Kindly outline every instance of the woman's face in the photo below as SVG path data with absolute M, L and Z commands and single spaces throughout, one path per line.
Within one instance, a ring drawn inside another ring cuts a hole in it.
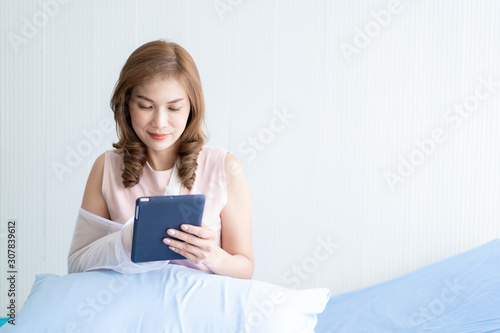
M 133 88 L 129 102 L 129 107 L 132 125 L 135 132 L 144 144 L 150 149 L 156 151 L 162 151 L 173 146 L 182 134 L 185 128 L 190 111 L 190 105 L 188 97 L 181 83 L 175 79 L 152 79 Z

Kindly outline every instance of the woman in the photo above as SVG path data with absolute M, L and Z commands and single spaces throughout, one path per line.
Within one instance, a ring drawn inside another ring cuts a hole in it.
M 183 225 L 181 230 L 167 230 L 172 239 L 164 238 L 164 244 L 188 260 L 171 260 L 169 264 L 178 264 L 222 275 L 248 279 L 252 278 L 254 264 L 251 234 L 251 196 L 241 165 L 237 158 L 226 150 L 204 146 L 206 137 L 202 128 L 204 121 L 204 101 L 200 78 L 195 63 L 186 50 L 176 44 L 160 40 L 144 44 L 132 53 L 122 69 L 111 100 L 111 107 L 114 112 L 119 142 L 112 145 L 117 150 L 109 150 L 97 158 L 89 175 L 68 259 L 69 273 L 97 269 L 112 269 L 125 273 L 135 273 L 163 267 L 169 262 L 132 263 L 130 258 L 135 200 L 141 196 L 163 195 L 175 179 L 174 166 L 176 166 L 180 185 L 176 194 L 205 194 L 206 200 L 201 227 Z

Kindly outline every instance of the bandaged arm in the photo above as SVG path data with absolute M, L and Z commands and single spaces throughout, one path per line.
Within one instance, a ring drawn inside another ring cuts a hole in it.
M 142 263 L 135 263 L 130 260 L 131 254 L 132 234 L 134 219 L 132 216 L 124 225 L 98 216 L 80 208 L 77 219 L 68 257 L 68 273 L 74 273 L 102 269 L 110 269 L 125 274 L 134 274 L 159 269 L 168 264 L 168 261 L 158 261 Z

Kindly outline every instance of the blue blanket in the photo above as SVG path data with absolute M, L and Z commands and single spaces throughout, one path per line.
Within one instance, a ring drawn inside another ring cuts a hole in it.
M 318 322 L 315 331 L 319 333 L 332 332 L 338 333 L 345 332 L 451 332 L 455 333 L 476 332 L 500 332 L 500 240 L 497 239 L 466 252 L 427 266 L 389 281 L 341 295 L 331 297 L 324 311 L 318 317 Z

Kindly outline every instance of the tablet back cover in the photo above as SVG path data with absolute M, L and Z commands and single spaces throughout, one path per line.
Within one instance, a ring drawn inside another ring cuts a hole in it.
M 169 249 L 168 245 L 163 242 L 163 238 L 173 238 L 168 235 L 166 231 L 171 228 L 180 230 L 180 224 L 189 224 L 200 226 L 202 219 L 205 201 L 205 196 L 201 194 L 184 195 L 141 197 L 136 200 L 136 211 L 134 221 L 131 258 L 132 262 L 143 262 L 165 260 L 187 259 L 185 257 Z

